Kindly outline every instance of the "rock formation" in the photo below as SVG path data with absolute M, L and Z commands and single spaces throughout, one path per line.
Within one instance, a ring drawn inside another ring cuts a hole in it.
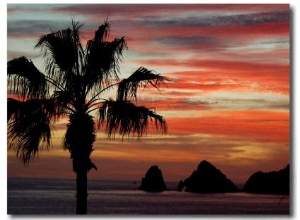
M 289 166 L 288 164 L 285 168 L 278 171 L 267 172 L 263 172 L 259 171 L 250 176 L 250 177 L 247 181 L 243 189 L 244 192 L 255 193 L 277 194 L 289 194 L 289 187 L 290 183 L 289 178 Z
M 147 172 L 146 172 L 145 176 L 142 180 L 141 187 L 140 185 L 139 190 L 143 190 L 151 192 L 160 192 L 166 190 L 167 190 L 166 184 L 165 184 L 161 170 L 155 165 L 156 166 L 151 166 Z
M 180 186 L 178 186 L 178 190 L 181 190 L 184 186 L 186 190 L 187 191 L 191 192 L 206 193 L 219 193 L 232 192 L 236 192 L 239 190 L 238 189 L 231 180 L 228 179 L 220 170 L 216 169 L 213 165 L 208 162 L 204 160 L 198 165 L 198 169 L 194 171 L 191 175 L 191 176 L 186 179 L 182 182 L 180 182 Z

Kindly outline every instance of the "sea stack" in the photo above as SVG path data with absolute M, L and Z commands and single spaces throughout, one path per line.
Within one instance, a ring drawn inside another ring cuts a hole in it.
M 159 166 L 155 165 L 153 167 L 152 165 L 146 173 L 145 176 L 142 180 L 141 187 L 140 185 L 139 190 L 142 190 L 150 192 L 159 192 L 167 190 L 167 188 L 163 178 L 162 171 L 157 167 Z
M 288 164 L 285 168 L 278 171 L 264 172 L 259 171 L 251 175 L 247 181 L 243 189 L 244 192 L 253 193 L 274 194 L 285 194 L 285 195 L 289 194 L 289 188 L 290 184 L 289 177 L 290 179 L 289 170 L 289 166 Z
M 201 193 L 219 193 L 232 192 L 236 192 L 239 190 L 238 189 L 233 182 L 224 175 L 221 171 L 216 168 L 210 163 L 204 160 L 203 159 L 198 166 L 197 170 L 196 170 L 187 178 L 183 181 L 183 184 L 181 181 L 181 186 L 178 186 L 178 189 L 183 189 L 181 188 L 185 187 L 185 191 Z

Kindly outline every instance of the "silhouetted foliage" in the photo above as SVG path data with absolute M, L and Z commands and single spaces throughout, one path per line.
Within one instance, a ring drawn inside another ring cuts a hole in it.
M 147 107 L 136 105 L 138 88 L 145 88 L 149 86 L 157 88 L 168 79 L 143 67 L 138 68 L 133 74 L 126 79 L 120 80 L 119 75 L 119 65 L 124 51 L 127 47 L 127 43 L 124 37 L 114 39 L 109 42 L 110 23 L 106 20 L 95 32 L 94 38 L 88 41 L 86 48 L 82 47 L 80 32 L 83 25 L 72 21 L 72 27 L 57 31 L 53 30 L 48 34 L 41 36 L 35 47 L 41 50 L 45 63 L 45 69 L 44 74 L 36 68 L 32 61 L 24 57 L 16 58 L 7 63 L 9 97 L 7 101 L 8 148 L 16 150 L 17 156 L 26 164 L 36 156 L 40 150 L 51 146 L 51 131 L 54 127 L 53 123 L 63 117 L 68 116 L 69 120 L 63 142 L 64 149 L 69 150 L 73 164 L 73 170 L 77 175 L 77 213 L 86 213 L 86 192 L 87 172 L 92 168 L 97 169 L 95 164 L 89 159 L 93 150 L 93 144 L 96 139 L 96 128 L 100 129 L 104 127 L 109 137 L 115 137 L 116 132 L 120 134 L 122 138 L 129 135 L 140 137 L 147 132 L 148 127 L 152 125 L 159 131 L 166 134 L 167 128 L 165 119 Z M 118 87 L 116 100 L 104 98 L 105 91 L 114 86 Z M 92 111 L 96 115 L 91 115 Z

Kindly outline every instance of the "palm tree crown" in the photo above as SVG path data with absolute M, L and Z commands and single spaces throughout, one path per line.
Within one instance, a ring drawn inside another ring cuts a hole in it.
M 153 111 L 143 106 L 138 106 L 133 102 L 137 100 L 137 91 L 139 87 L 145 87 L 149 85 L 156 87 L 165 82 L 166 78 L 143 67 L 138 68 L 130 77 L 119 81 L 119 65 L 123 52 L 127 47 L 126 41 L 124 37 L 108 41 L 110 25 L 106 20 L 97 30 L 93 39 L 88 41 L 86 48 L 82 46 L 79 33 L 82 26 L 78 23 L 72 22 L 72 28 L 52 32 L 41 37 L 35 47 L 41 49 L 45 62 L 45 73 L 40 72 L 30 60 L 25 57 L 16 58 L 8 62 L 7 70 L 8 78 L 8 88 L 13 96 L 8 99 L 8 147 L 16 147 L 17 152 L 24 163 L 28 163 L 38 152 L 44 146 L 49 147 L 50 143 L 52 123 L 64 115 L 69 115 L 69 122 L 64 140 L 64 145 L 72 154 L 77 136 L 85 136 L 84 132 L 90 135 L 88 145 L 92 145 L 95 139 L 95 122 L 100 126 L 105 124 L 105 131 L 111 136 L 119 132 L 122 136 L 133 134 L 139 137 L 143 135 L 152 119 L 155 127 L 166 133 L 166 123 L 163 117 L 158 115 Z M 112 86 L 118 86 L 116 99 L 104 99 L 100 96 Z M 94 118 L 89 113 L 96 110 L 98 120 L 94 122 Z M 79 131 L 76 129 L 83 125 Z

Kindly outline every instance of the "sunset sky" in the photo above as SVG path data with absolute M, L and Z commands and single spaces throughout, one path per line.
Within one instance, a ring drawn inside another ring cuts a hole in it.
M 91 179 L 123 179 L 140 181 L 150 166 L 157 164 L 162 171 L 165 181 L 178 181 L 189 176 L 202 160 L 209 161 L 235 183 L 244 183 L 250 175 L 259 170 L 266 172 L 281 169 L 290 163 L 290 6 L 286 4 L 274 4 L 262 5 L 248 4 L 240 5 L 202 4 L 168 5 L 142 4 L 136 5 L 84 4 L 78 5 L 58 4 L 54 5 L 44 4 L 7 4 L 7 60 L 23 56 L 29 57 L 42 72 L 44 62 L 38 57 L 40 50 L 33 49 L 39 37 L 50 32 L 71 26 L 71 19 L 83 23 L 82 34 L 83 43 L 93 38 L 94 32 L 107 17 L 111 24 L 110 38 L 126 36 L 128 46 L 120 66 L 121 77 L 127 77 L 137 69 L 142 66 L 168 77 L 170 81 L 158 91 L 153 89 L 139 91 L 138 104 L 155 108 L 156 113 L 164 116 L 168 125 L 168 133 L 163 135 L 150 132 L 140 140 L 132 139 L 122 141 L 122 139 L 108 140 L 102 129 L 98 133 L 91 158 L 98 167 L 98 171 L 91 170 L 87 176 Z M 52 149 L 42 152 L 36 160 L 24 167 L 22 163 L 16 159 L 14 152 L 8 150 L 7 169 L 7 177 L 28 177 L 75 178 L 69 153 L 61 148 L 61 140 L 66 128 L 66 119 L 56 124 L 53 132 Z M 115 91 L 111 91 L 106 97 L 115 97 Z

